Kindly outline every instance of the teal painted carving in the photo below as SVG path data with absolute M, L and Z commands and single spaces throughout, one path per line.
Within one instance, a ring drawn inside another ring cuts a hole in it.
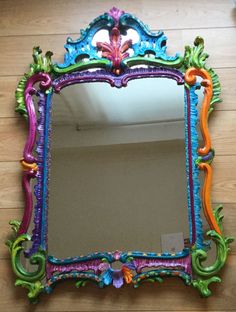
M 182 58 L 177 54 L 174 56 L 168 56 L 166 53 L 166 44 L 167 38 L 162 31 L 155 33 L 150 31 L 147 26 L 142 23 L 137 17 L 113 7 L 109 12 L 102 15 L 95 19 L 85 30 L 81 31 L 81 37 L 77 40 L 73 40 L 69 37 L 65 46 L 67 53 L 64 55 L 64 64 L 53 64 L 53 70 L 57 73 L 63 73 L 94 67 L 101 68 L 105 66 L 108 69 L 119 75 L 124 68 L 139 64 L 158 65 L 177 67 L 181 64 Z M 109 31 L 109 42 L 98 42 L 94 45 L 92 40 L 96 33 L 101 29 Z M 128 28 L 134 30 L 139 38 L 138 41 L 133 43 L 131 38 L 124 43 L 121 43 L 121 36 L 126 36 Z M 143 58 L 147 54 L 152 54 L 154 58 Z M 132 56 L 129 55 L 128 49 L 132 49 Z M 103 52 L 101 57 L 98 52 L 100 50 Z
M 19 221 L 11 221 L 10 224 L 14 233 L 14 237 L 12 240 L 8 240 L 6 243 L 9 249 L 11 257 L 11 261 L 13 270 L 17 277 L 15 284 L 16 286 L 20 286 L 24 287 L 28 289 L 28 297 L 31 303 L 37 303 L 37 298 L 40 293 L 45 289 L 41 282 L 45 275 L 45 266 L 46 260 L 45 253 L 40 251 L 34 254 L 30 257 L 29 261 L 31 265 L 37 265 L 38 269 L 33 272 L 29 272 L 22 266 L 21 259 L 21 254 L 24 249 L 22 245 L 23 243 L 31 240 L 31 238 L 28 234 L 24 234 L 17 236 L 17 233 L 19 229 L 20 223 Z

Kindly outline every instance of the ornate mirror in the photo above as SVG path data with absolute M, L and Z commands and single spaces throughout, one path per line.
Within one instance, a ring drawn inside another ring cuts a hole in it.
M 220 282 L 219 272 L 225 263 L 232 239 L 223 235 L 221 206 L 212 209 L 210 194 L 214 153 L 208 129 L 208 118 L 219 101 L 220 85 L 216 73 L 204 63 L 209 55 L 203 52 L 204 43 L 202 38 L 196 37 L 193 47 L 186 46 L 184 56 L 179 55 L 169 56 L 166 52 L 166 37 L 163 32 L 153 33 L 138 18 L 113 7 L 109 12 L 98 17 L 84 30 L 78 40 L 67 39 L 64 63 L 59 63 L 51 61 L 52 53 L 48 51 L 44 57 L 39 47 L 33 48 L 33 62 L 28 73 L 20 80 L 16 91 L 17 111 L 25 117 L 28 123 L 28 136 L 21 162 L 23 169 L 23 187 L 25 195 L 25 208 L 22 221 L 10 221 L 15 237 L 7 241 L 11 255 L 12 267 L 17 278 L 16 284 L 27 288 L 30 301 L 35 303 L 40 293 L 51 293 L 57 282 L 68 279 L 74 280 L 77 287 L 83 286 L 88 282 L 93 282 L 100 287 L 111 285 L 118 288 L 125 284 L 132 284 L 135 288 L 145 281 L 160 282 L 167 277 L 179 277 L 185 284 L 195 286 L 205 298 L 211 294 L 209 283 Z

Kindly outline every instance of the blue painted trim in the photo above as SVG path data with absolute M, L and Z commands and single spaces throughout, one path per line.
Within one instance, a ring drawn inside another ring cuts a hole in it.
M 51 105 L 52 101 L 51 100 L 53 92 L 52 93 L 52 90 L 47 94 L 45 110 L 44 132 L 44 137 L 43 158 L 43 180 L 42 201 L 42 209 L 41 230 L 41 245 L 42 250 L 46 250 L 47 248 L 47 221 L 48 201 L 48 181 L 49 167 L 48 169 L 49 161 L 49 150 L 50 138 L 49 140 L 50 133 L 50 129 Z
M 195 242 L 197 249 L 203 249 L 203 236 L 202 221 L 200 213 L 201 211 L 200 185 L 199 176 L 199 169 L 197 165 L 198 153 L 197 154 L 198 143 L 198 139 L 197 124 L 199 123 L 199 119 L 197 107 L 198 103 L 198 96 L 195 92 L 197 88 L 198 90 L 201 84 L 197 83 L 189 89 L 190 103 L 190 107 L 188 107 L 187 95 L 185 91 L 185 118 L 187 118 L 188 111 L 190 108 L 190 126 L 186 121 L 185 125 L 186 147 L 186 161 L 187 179 L 188 201 L 188 210 L 190 229 L 190 239 L 191 243 L 195 243 L 192 240 L 193 223 L 192 216 L 192 210 L 190 198 L 190 179 L 192 177 L 193 185 L 193 198 L 195 225 L 196 240 Z M 190 177 L 189 171 L 189 156 L 188 152 L 189 140 L 191 140 L 192 176 Z M 188 138 L 188 125 L 190 128 L 191 138 Z
M 195 91 L 200 88 L 200 84 L 196 82 L 196 85 L 190 88 L 191 108 L 190 112 L 191 118 L 191 133 L 192 149 L 192 153 L 193 183 L 194 206 L 195 221 L 196 231 L 196 245 L 197 249 L 203 249 L 203 237 L 202 220 L 200 215 L 202 204 L 200 194 L 199 168 L 196 163 L 198 156 L 197 150 L 199 145 L 199 141 L 197 127 L 198 122 L 199 124 L 199 119 L 197 107 L 198 103 L 198 96 Z
M 185 249 L 181 252 L 175 253 L 176 254 L 166 253 L 152 253 L 150 252 L 146 253 L 137 251 L 129 252 L 122 252 L 119 260 L 124 263 L 130 258 L 156 259 L 177 259 L 181 258 L 186 257 L 190 254 L 190 252 L 189 248 L 183 248 Z M 97 253 L 93 253 L 86 256 L 70 257 L 63 259 L 59 259 L 53 256 L 49 255 L 47 258 L 49 263 L 54 264 L 69 264 L 81 262 L 98 259 L 105 259 L 110 263 L 116 261 L 117 261 L 114 256 L 112 252 L 106 252 L 102 253 L 98 252 Z
M 114 21 L 111 16 L 106 13 L 101 15 L 93 20 L 85 30 L 80 31 L 81 36 L 78 40 L 73 40 L 69 37 L 67 38 L 67 42 L 64 46 L 67 52 L 64 56 L 64 63 L 60 64 L 56 63 L 54 64 L 59 68 L 65 68 L 70 66 L 76 64 L 78 58 L 83 55 L 90 60 L 96 60 L 103 59 L 98 55 L 98 51 L 96 47 L 92 45 L 92 40 L 94 36 L 99 30 L 104 29 L 111 29 L 114 25 Z
M 188 216 L 189 230 L 190 244 L 192 244 L 192 232 L 193 234 L 192 224 L 193 220 L 192 219 L 192 210 L 190 198 L 190 192 L 189 173 L 189 151 L 188 147 L 189 143 L 188 130 L 188 121 L 187 123 L 188 117 L 188 107 L 187 92 L 190 90 L 186 90 L 186 88 L 185 86 L 184 93 L 184 100 L 185 104 L 184 107 L 185 125 L 185 144 L 186 162 L 186 168 L 187 186 L 187 192 L 188 210 Z

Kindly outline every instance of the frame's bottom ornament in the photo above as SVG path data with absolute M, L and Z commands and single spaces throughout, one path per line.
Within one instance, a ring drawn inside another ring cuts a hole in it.
M 113 253 L 98 253 L 92 254 L 88 260 L 83 260 L 79 263 L 78 259 L 84 257 L 71 258 L 60 260 L 49 256 L 46 260 L 45 251 L 40 251 L 32 255 L 29 259 L 31 265 L 38 265 L 38 269 L 34 272 L 28 272 L 22 266 L 20 258 L 20 253 L 24 250 L 23 243 L 32 239 L 29 234 L 23 234 L 6 242 L 10 252 L 13 270 L 17 277 L 15 285 L 24 287 L 28 289 L 28 297 L 31 303 L 37 303 L 40 292 L 51 293 L 57 282 L 69 279 L 77 280 L 75 284 L 77 288 L 84 286 L 90 281 L 102 288 L 112 284 L 115 288 L 120 288 L 124 283 L 131 284 L 136 288 L 144 282 L 163 282 L 163 277 L 178 277 L 182 279 L 186 285 L 191 285 L 197 289 L 203 297 L 207 297 L 211 295 L 209 285 L 214 282 L 221 282 L 220 277 L 215 276 L 225 264 L 229 250 L 229 245 L 234 239 L 230 237 L 226 237 L 222 236 L 212 229 L 206 233 L 216 244 L 217 252 L 216 260 L 213 265 L 207 267 L 201 266 L 207 257 L 206 251 L 193 247 L 189 256 L 184 250 L 182 257 L 177 258 L 177 262 L 172 258 L 168 263 L 168 259 L 157 259 L 157 255 L 168 258 L 168 254 L 154 254 L 153 258 L 147 259 L 144 258 L 147 254 L 139 252 L 127 253 L 123 253 L 116 251 Z M 214 211 L 214 215 L 221 230 L 223 215 L 219 215 L 223 206 L 218 206 Z M 20 225 L 20 221 L 11 221 L 10 224 L 16 236 Z M 119 261 L 123 264 L 120 270 L 114 270 L 111 265 L 114 261 Z M 151 267 L 152 269 L 148 271 L 142 272 L 142 268 Z M 190 269 L 192 263 L 193 275 Z M 75 265 L 71 264 L 74 260 Z M 76 270 L 76 264 L 78 269 Z

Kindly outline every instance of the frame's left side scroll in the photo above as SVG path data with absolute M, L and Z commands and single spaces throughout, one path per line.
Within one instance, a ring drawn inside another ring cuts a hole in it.
M 41 130 L 37 128 L 37 120 L 33 96 L 39 97 L 39 107 L 44 105 L 47 94 L 51 87 L 52 80 L 50 76 L 51 68 L 51 52 L 47 52 L 44 58 L 38 46 L 33 51 L 33 55 L 34 63 L 30 65 L 30 69 L 29 73 L 25 74 L 19 83 L 16 92 L 17 107 L 16 111 L 25 116 L 28 122 L 28 135 L 21 162 L 23 170 L 22 184 L 25 195 L 25 207 L 23 217 L 21 222 L 13 220 L 9 222 L 14 232 L 14 237 L 6 242 L 11 255 L 12 268 L 17 277 L 15 284 L 16 286 L 20 285 L 28 289 L 28 297 L 32 303 L 37 301 L 38 294 L 42 292 L 44 288 L 42 281 L 45 275 L 46 259 L 46 252 L 41 248 L 40 244 L 34 244 L 37 240 L 33 231 L 32 235 L 28 234 L 29 225 L 32 221 L 33 211 L 33 196 L 31 184 L 31 179 L 36 179 L 39 181 L 42 175 L 42 166 L 40 157 L 36 158 L 33 153 L 35 147 L 36 133 Z M 22 264 L 22 260 L 21 253 L 24 252 L 25 258 L 29 260 L 30 264 L 36 267 L 36 271 L 28 271 Z M 34 217 L 35 228 L 41 226 L 40 222 L 40 218 L 37 218 L 37 214 L 41 213 L 41 207 L 38 205 L 35 210 Z M 31 241 L 33 245 L 31 249 L 24 251 L 26 242 Z M 36 83 L 39 83 L 39 91 L 35 87 Z M 37 197 L 41 198 L 39 193 Z M 44 133 L 41 134 L 43 139 Z M 39 188 L 34 191 L 39 191 Z

